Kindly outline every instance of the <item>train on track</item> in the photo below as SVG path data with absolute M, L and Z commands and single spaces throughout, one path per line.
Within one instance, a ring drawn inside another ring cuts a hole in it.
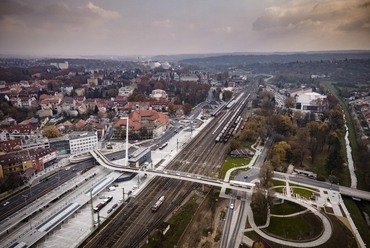
M 230 186 L 234 186 L 241 187 L 249 189 L 252 189 L 255 185 L 255 183 L 241 182 L 243 181 L 230 180 Z
M 110 202 L 112 201 L 113 197 L 114 196 L 108 196 L 108 197 L 103 200 L 103 201 L 96 205 L 93 209 L 96 214 L 98 212 Z
M 153 212 L 156 212 L 160 207 L 163 203 L 165 198 L 164 196 L 161 196 L 152 207 L 153 208 L 151 208 Z

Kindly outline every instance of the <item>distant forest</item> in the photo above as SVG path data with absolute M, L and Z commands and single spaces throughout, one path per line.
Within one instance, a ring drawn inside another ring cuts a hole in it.
M 370 60 L 370 51 L 363 51 L 361 52 L 333 52 L 311 53 L 278 54 L 262 55 L 230 55 L 214 56 L 203 58 L 196 58 L 180 60 L 179 63 L 186 65 L 187 64 L 196 65 L 202 68 L 216 68 L 228 66 L 230 67 L 243 65 L 262 64 L 283 63 L 301 62 L 324 61 L 357 60 Z

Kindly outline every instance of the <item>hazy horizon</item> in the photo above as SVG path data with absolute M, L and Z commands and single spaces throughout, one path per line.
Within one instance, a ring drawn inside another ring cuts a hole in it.
M 370 50 L 370 0 L 315 0 L 234 0 L 230 1 L 218 0 L 190 0 L 186 1 L 172 0 L 151 1 L 147 0 L 128 1 L 112 0 L 103 1 L 69 0 L 58 1 L 36 0 L 21 1 L 15 0 L 1 0 L 0 5 L 0 54 L 6 55 L 30 57 L 88 57 L 111 56 L 122 57 L 168 55 L 254 53 L 286 53 Z

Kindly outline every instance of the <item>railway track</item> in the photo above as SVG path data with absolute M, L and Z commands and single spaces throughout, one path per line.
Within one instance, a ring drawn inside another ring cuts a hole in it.
M 88 240 L 83 243 L 80 247 L 139 247 L 146 237 L 164 221 L 167 216 L 180 206 L 183 201 L 199 184 L 194 183 L 165 178 L 154 178 L 144 191 L 130 203 L 124 204 L 116 214 L 112 215 L 96 233 Z M 212 132 L 218 125 L 222 115 L 220 115 L 190 142 L 171 162 L 166 168 L 168 169 L 216 177 L 225 159 L 228 146 L 222 143 L 214 143 L 217 133 L 212 136 Z M 161 195 L 165 195 L 165 200 L 160 209 L 156 212 L 152 214 L 151 207 Z

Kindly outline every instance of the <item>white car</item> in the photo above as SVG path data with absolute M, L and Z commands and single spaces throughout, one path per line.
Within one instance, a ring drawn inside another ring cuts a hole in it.
M 234 209 L 234 203 L 231 203 L 230 205 L 230 209 Z

